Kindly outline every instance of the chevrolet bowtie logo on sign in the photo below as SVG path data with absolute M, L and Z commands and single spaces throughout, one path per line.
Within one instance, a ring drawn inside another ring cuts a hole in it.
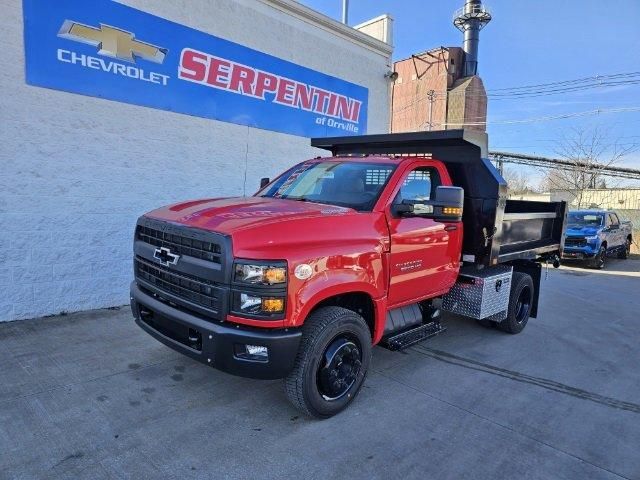
M 168 50 L 142 41 L 136 40 L 133 33 L 102 24 L 97 28 L 67 20 L 63 24 L 58 36 L 94 46 L 99 49 L 99 54 L 133 63 L 135 63 L 135 58 L 138 57 L 162 65 Z

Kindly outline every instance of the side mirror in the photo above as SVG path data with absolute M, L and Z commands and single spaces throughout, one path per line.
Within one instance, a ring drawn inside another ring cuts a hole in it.
M 406 215 L 410 215 L 414 213 L 414 205 L 409 203 L 399 203 L 401 204 L 396 204 L 392 206 L 392 214 L 397 217 L 405 216 Z
M 270 183 L 270 178 L 268 177 L 262 177 L 260 181 L 260 188 L 264 188 L 266 186 Z
M 464 202 L 464 191 L 461 187 L 443 186 L 436 187 L 434 206 L 434 213 L 433 218 L 438 221 L 461 221 L 462 217 Z
M 414 216 L 419 217 L 432 218 L 438 221 L 461 221 L 464 202 L 464 190 L 459 187 L 440 186 L 436 188 L 434 200 L 421 201 L 405 200 L 401 203 L 392 206 L 392 214 L 397 217 L 406 216 Z
M 462 208 L 464 204 L 464 191 L 461 187 L 445 186 L 437 186 L 435 194 L 435 203 L 439 205 L 456 208 Z

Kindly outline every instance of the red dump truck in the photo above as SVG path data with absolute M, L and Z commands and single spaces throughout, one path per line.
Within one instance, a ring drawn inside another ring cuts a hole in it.
M 372 347 L 378 344 L 396 351 L 444 331 L 439 319 L 441 310 L 464 315 L 516 335 L 538 311 L 541 262 L 557 263 L 561 254 L 566 204 L 506 200 L 506 183 L 486 157 L 486 135 L 467 131 L 445 131 L 314 139 L 311 145 L 333 152 L 331 157 L 310 159 L 294 166 L 274 180 L 262 179 L 260 190 L 253 197 L 205 199 L 185 202 L 154 210 L 138 219 L 134 243 L 134 280 L 131 286 L 131 306 L 137 324 L 160 342 L 203 363 L 232 374 L 260 379 L 283 378 L 287 398 L 304 413 L 323 419 L 342 411 L 357 395 L 369 370 Z

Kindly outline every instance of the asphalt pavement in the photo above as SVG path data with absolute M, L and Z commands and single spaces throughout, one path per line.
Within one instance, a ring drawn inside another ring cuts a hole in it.
M 346 412 L 324 422 L 305 418 L 287 403 L 280 381 L 256 381 L 230 376 L 197 363 L 158 343 L 135 325 L 127 307 L 40 319 L 0 324 L 0 479 L 261 479 L 265 478 L 406 479 L 640 479 L 640 260 L 611 261 L 603 272 L 574 267 L 550 270 L 542 286 L 541 310 L 521 335 L 511 336 L 462 318 L 445 316 L 446 332 L 399 354 L 375 347 L 371 371 L 360 395 Z

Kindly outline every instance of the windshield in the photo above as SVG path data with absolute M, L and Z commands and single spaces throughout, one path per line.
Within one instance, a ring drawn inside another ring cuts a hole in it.
M 603 223 L 603 215 L 599 214 L 579 212 L 570 212 L 568 216 L 568 228 L 578 228 L 588 226 L 600 227 Z
M 361 211 L 371 211 L 389 177 L 397 166 L 392 164 L 355 162 L 357 161 L 330 161 L 308 162 L 300 164 L 286 172 L 265 189 L 259 192 L 258 196 L 279 198 L 320 203 L 351 208 Z

